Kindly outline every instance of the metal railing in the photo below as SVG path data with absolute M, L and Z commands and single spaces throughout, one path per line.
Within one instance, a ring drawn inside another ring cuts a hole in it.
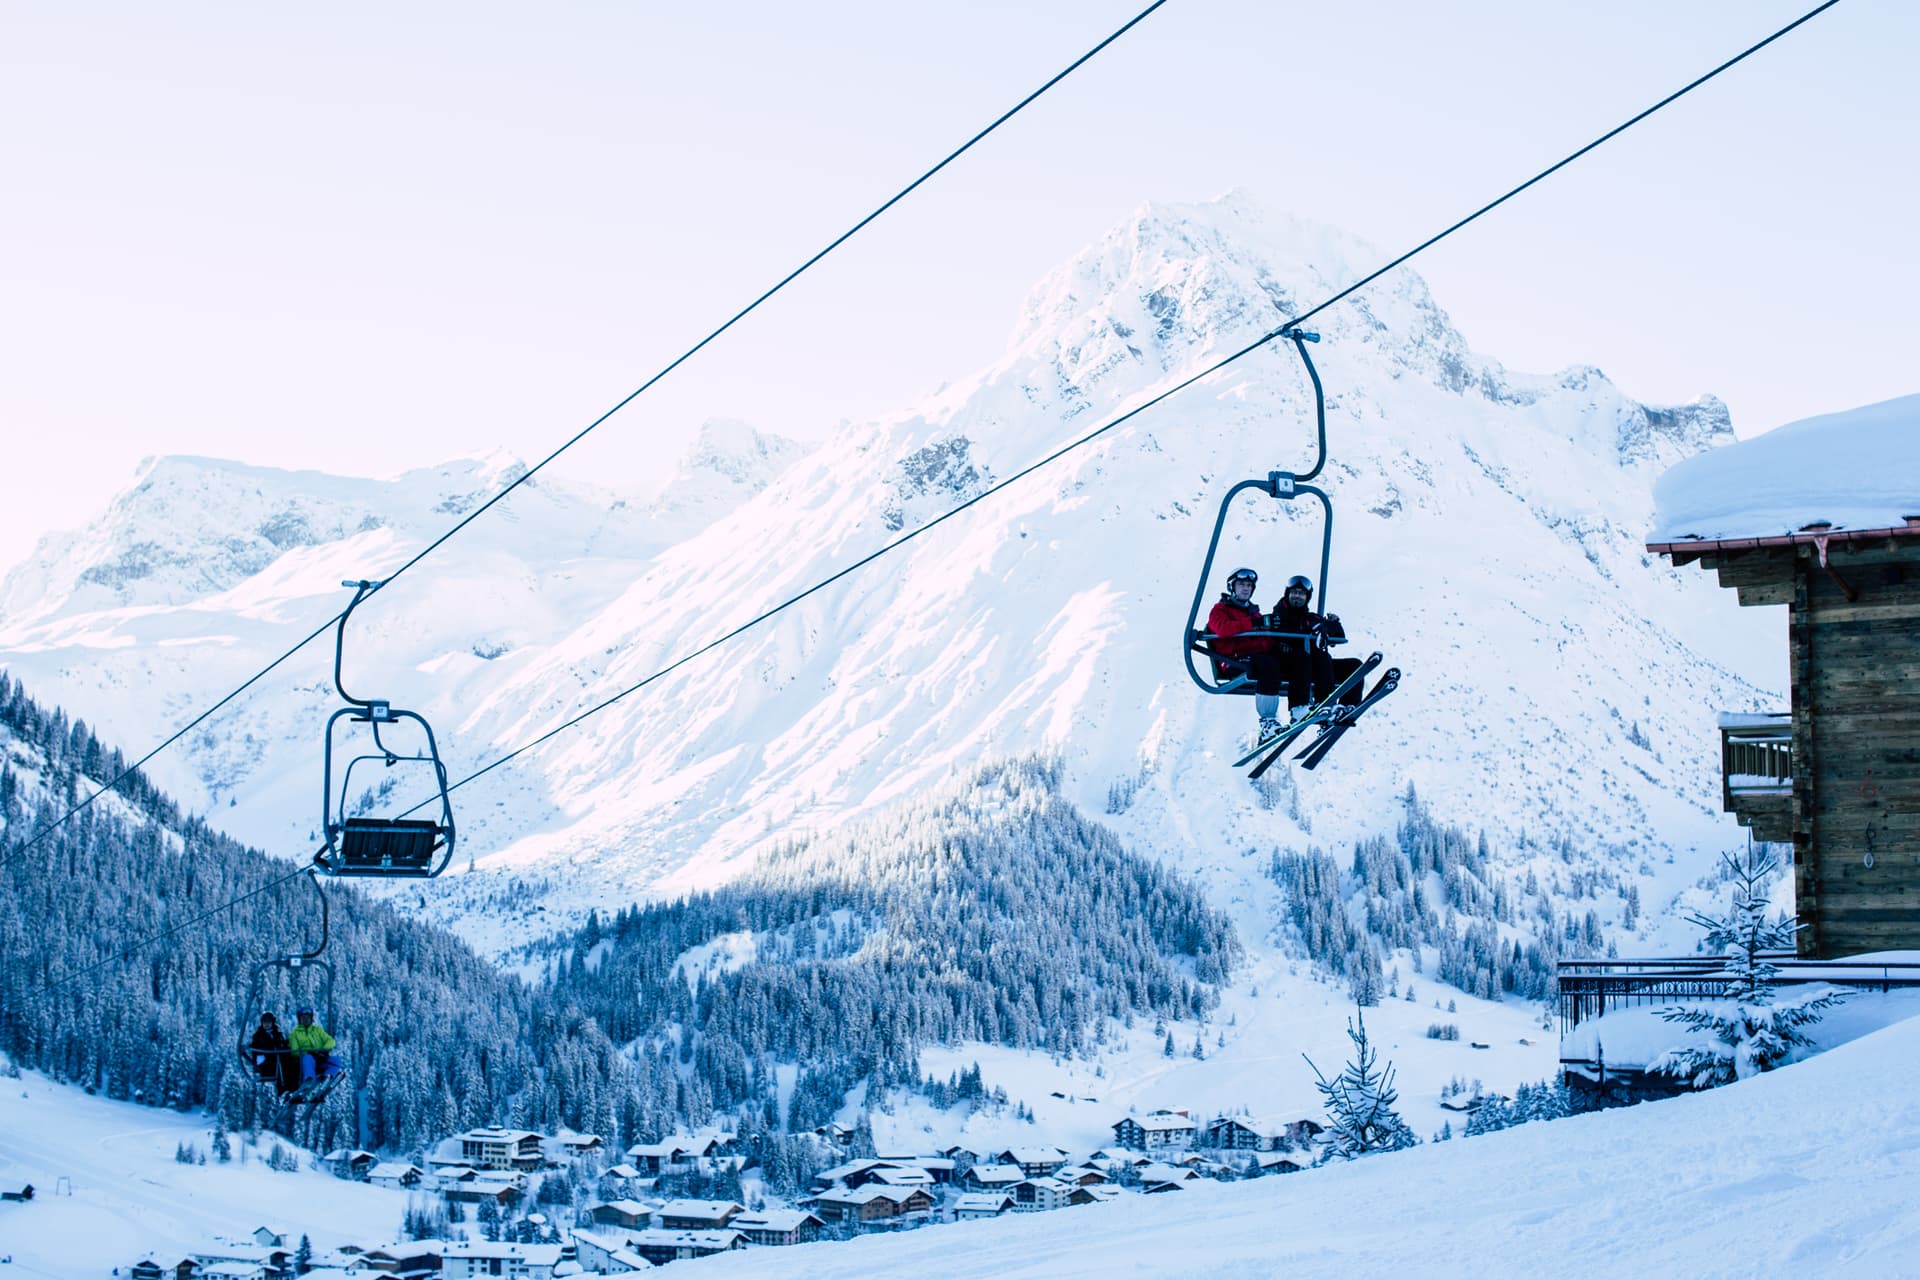
M 1557 966 L 1557 998 L 1561 1038 L 1582 1022 L 1622 1008 L 1665 1005 L 1725 997 L 1735 981 L 1724 956 L 1706 956 L 1562 961 Z M 1920 962 L 1835 960 L 1802 960 L 1787 952 L 1768 953 L 1763 957 L 1777 968 L 1774 985 L 1785 986 L 1825 983 L 1861 990 L 1883 991 L 1920 986 Z

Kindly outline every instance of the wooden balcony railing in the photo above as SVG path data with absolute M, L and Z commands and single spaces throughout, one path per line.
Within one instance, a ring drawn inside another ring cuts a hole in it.
M 1731 811 L 1735 795 L 1790 793 L 1793 771 L 1791 713 L 1773 713 L 1746 715 L 1723 713 L 1719 719 L 1722 741 L 1723 785 L 1726 807 Z

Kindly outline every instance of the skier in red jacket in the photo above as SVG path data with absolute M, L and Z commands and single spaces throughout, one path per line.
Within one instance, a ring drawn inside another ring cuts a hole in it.
M 1227 581 L 1227 589 L 1209 612 L 1207 630 L 1214 638 L 1210 650 L 1242 667 L 1256 684 L 1255 705 L 1262 739 L 1279 732 L 1279 695 L 1287 674 L 1273 637 L 1245 634 L 1267 629 L 1265 618 L 1252 599 L 1259 575 L 1251 568 L 1244 567 L 1235 569 Z

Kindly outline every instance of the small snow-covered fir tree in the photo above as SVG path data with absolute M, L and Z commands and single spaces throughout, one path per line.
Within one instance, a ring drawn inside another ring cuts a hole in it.
M 1346 1029 L 1354 1047 L 1354 1056 L 1334 1079 L 1328 1080 L 1309 1057 L 1308 1064 L 1314 1070 L 1329 1118 L 1325 1159 L 1352 1159 L 1379 1152 L 1401 1150 L 1417 1145 L 1419 1140 L 1393 1108 L 1397 1100 L 1392 1063 L 1381 1066 L 1366 1033 L 1363 1013 L 1358 1013 Z
M 1648 1070 L 1683 1077 L 1695 1089 L 1709 1088 L 1757 1075 L 1783 1064 L 1795 1050 L 1811 1044 L 1805 1031 L 1843 998 L 1844 992 L 1817 988 L 1781 997 L 1773 985 L 1778 971 L 1766 953 L 1792 947 L 1796 926 L 1784 917 L 1769 919 L 1763 883 L 1776 867 L 1773 859 L 1756 854 L 1750 846 L 1743 860 L 1722 854 L 1734 884 L 1732 908 L 1722 917 L 1694 915 L 1688 918 L 1706 931 L 1705 944 L 1729 957 L 1725 974 L 1732 979 L 1727 1000 L 1662 1010 L 1662 1017 L 1706 1039 L 1670 1050 L 1651 1063 Z

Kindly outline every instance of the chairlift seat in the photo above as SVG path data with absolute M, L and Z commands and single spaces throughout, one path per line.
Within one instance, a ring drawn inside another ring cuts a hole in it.
M 421 819 L 389 819 L 369 817 L 353 817 L 345 820 L 340 831 L 339 856 L 333 872 L 339 875 L 422 877 L 432 875 L 435 854 L 441 846 L 442 829 L 435 821 Z

